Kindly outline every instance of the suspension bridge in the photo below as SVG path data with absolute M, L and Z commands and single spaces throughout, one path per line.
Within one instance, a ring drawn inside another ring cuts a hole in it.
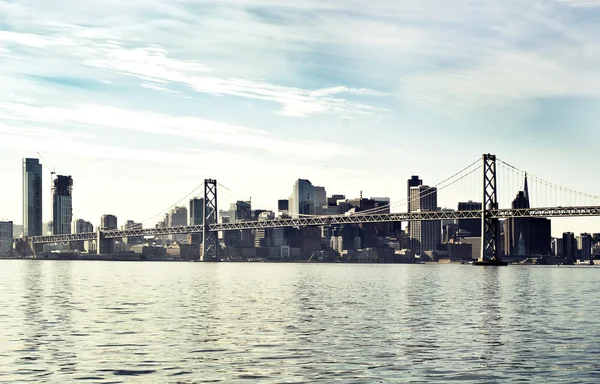
M 224 223 L 218 221 L 217 190 L 218 182 L 213 179 L 205 179 L 204 184 L 204 219 L 202 225 L 172 227 L 111 230 L 100 229 L 96 232 L 32 237 L 26 239 L 34 253 L 40 252 L 43 244 L 96 240 L 98 253 L 105 253 L 113 240 L 131 237 L 188 234 L 202 234 L 201 261 L 219 261 L 219 232 L 271 228 L 323 226 L 354 224 L 472 219 L 481 220 L 481 251 L 479 263 L 501 263 L 499 252 L 499 220 L 513 218 L 600 216 L 600 205 L 589 204 L 600 200 L 600 196 L 591 195 L 560 186 L 532 175 L 499 159 L 495 155 L 485 154 L 480 159 L 448 178 L 425 191 L 419 198 L 448 189 L 473 175 L 477 177 L 477 182 L 481 187 L 482 209 L 461 211 L 445 210 L 417 211 L 392 213 L 391 209 L 399 203 L 408 201 L 397 202 L 358 212 L 333 215 L 302 215 L 292 218 Z M 504 203 L 509 205 L 519 187 L 519 179 L 527 175 L 532 181 L 532 194 L 540 206 L 520 208 L 500 208 L 498 195 L 503 195 Z M 500 175 L 507 187 L 499 188 L 498 181 Z

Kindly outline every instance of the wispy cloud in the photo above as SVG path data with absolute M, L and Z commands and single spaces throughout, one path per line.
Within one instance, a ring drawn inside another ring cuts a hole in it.
M 600 7 L 600 0 L 555 0 L 556 2 L 572 7 L 591 8 L 596 7 Z
M 42 107 L 17 103 L 0 102 L 0 121 L 11 121 L 26 124 L 41 124 L 59 126 L 71 126 L 101 129 L 108 129 L 166 136 L 172 136 L 228 146 L 237 147 L 316 160 L 340 156 L 349 156 L 361 154 L 359 150 L 342 145 L 314 140 L 284 140 L 266 131 L 213 121 L 192 116 L 176 116 L 146 111 L 137 111 L 98 105 L 89 105 L 72 108 Z M 15 130 L 11 128 L 8 133 Z

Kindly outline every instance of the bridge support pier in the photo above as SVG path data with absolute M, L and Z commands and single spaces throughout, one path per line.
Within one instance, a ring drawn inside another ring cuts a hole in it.
M 218 231 L 210 231 L 210 224 L 218 224 L 217 195 L 217 181 L 213 179 L 205 179 L 204 188 L 204 214 L 202 238 L 201 261 L 210 262 L 219 261 L 219 252 Z
M 113 253 L 113 239 L 111 238 L 105 238 L 103 233 L 100 229 L 97 232 L 97 253 L 98 255 L 103 254 L 109 255 L 109 254 Z
M 496 155 L 484 154 L 482 158 L 483 162 L 483 193 L 482 216 L 482 221 L 481 252 L 480 257 L 476 265 L 507 265 L 500 259 L 499 252 L 499 219 L 492 217 L 491 210 L 498 210 L 497 192 Z

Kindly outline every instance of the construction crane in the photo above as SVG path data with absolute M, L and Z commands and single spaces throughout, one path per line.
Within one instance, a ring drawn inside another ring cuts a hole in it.
M 50 173 L 51 177 L 50 182 L 51 183 L 50 188 L 50 190 L 51 192 L 54 186 L 53 183 L 54 177 L 56 174 L 55 169 L 54 167 L 51 171 L 49 166 L 39 151 L 37 153 L 42 160 L 42 161 Z

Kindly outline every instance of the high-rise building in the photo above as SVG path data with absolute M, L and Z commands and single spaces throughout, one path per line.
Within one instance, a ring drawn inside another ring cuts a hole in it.
M 322 215 L 326 213 L 327 201 L 327 197 L 325 188 L 320 186 L 313 186 L 314 208 L 314 215 Z
M 580 260 L 587 260 L 591 258 L 592 252 L 592 236 L 588 233 L 582 233 L 577 239 L 578 256 Z
M 529 234 L 528 233 L 529 246 L 529 251 L 528 256 L 536 255 L 547 256 L 552 254 L 551 220 L 546 218 L 528 218 Z
M 530 249 L 530 220 L 527 218 L 510 218 L 505 220 L 504 225 L 504 246 L 505 254 L 511 256 L 517 255 L 524 256 L 528 256 L 531 254 Z M 530 208 L 529 194 L 528 191 L 527 177 L 525 174 L 524 191 L 519 191 L 511 205 L 513 209 L 526 208 Z M 524 254 L 519 254 L 519 242 L 521 238 L 524 245 Z
M 188 220 L 188 211 L 186 207 L 180 207 L 176 206 L 169 211 L 167 215 L 167 227 L 176 227 L 187 226 Z M 174 234 L 169 236 L 172 241 L 187 241 L 187 235 L 179 234 Z
M 101 220 L 100 229 L 105 230 L 113 230 L 118 229 L 118 221 L 116 216 L 111 214 L 106 214 L 101 217 Z
M 411 247 L 414 253 L 422 256 L 425 251 L 432 251 L 436 250 L 441 241 L 441 222 L 438 220 L 432 220 L 428 221 L 413 221 L 410 225 L 409 230 L 411 241 Z M 429 212 L 438 210 L 437 203 L 437 188 L 423 185 L 410 187 L 410 202 L 411 212 Z
M 73 181 L 71 176 L 67 176 L 57 175 L 52 184 L 52 202 L 53 224 L 53 233 L 54 235 L 71 233 L 72 217 L 72 193 Z
M 0 221 L 0 254 L 7 254 L 11 252 L 13 247 L 13 221 Z
M 407 195 L 408 205 L 407 210 L 408 212 L 412 212 L 411 205 L 411 188 L 420 186 L 424 183 L 423 182 L 419 177 L 420 176 L 412 176 L 407 182 Z
M 230 204 L 230 218 L 231 222 L 252 221 L 252 213 L 251 202 L 247 201 L 239 201 Z
M 204 223 L 204 198 L 195 198 L 190 200 L 190 209 L 189 211 L 190 215 L 189 224 L 190 226 L 201 225 Z
M 524 256 L 541 255 L 545 256 L 552 253 L 551 220 L 544 218 L 509 218 L 504 221 L 504 251 L 506 255 L 514 255 Z M 523 191 L 519 191 L 512 203 L 512 208 L 516 209 L 523 208 L 530 208 L 531 204 L 528 186 L 527 175 L 525 175 Z
M 72 223 L 71 232 L 72 234 L 87 233 L 94 232 L 94 228 L 92 224 L 89 222 L 82 219 L 74 219 Z
M 314 188 L 312 184 L 309 180 L 302 179 L 298 179 L 294 185 L 292 193 L 289 200 L 289 213 L 293 218 L 297 218 L 301 215 L 310 215 L 314 214 L 314 208 L 315 204 L 314 195 Z
M 39 162 L 39 159 L 27 158 L 23 160 L 23 220 L 24 228 L 23 230 L 24 236 L 39 236 L 43 234 L 42 225 L 42 166 Z
M 469 232 L 469 237 L 481 237 L 481 233 L 482 227 L 481 220 L 477 219 L 458 219 L 458 229 Z M 476 211 L 474 210 L 482 211 L 482 203 L 474 202 L 470 200 L 467 202 L 458 202 L 458 211 Z
M 564 232 L 562 239 L 562 256 L 566 259 L 572 261 L 577 260 L 577 242 L 573 233 L 571 232 Z
M 288 213 L 289 209 L 289 199 L 281 199 L 279 200 L 278 201 L 278 212 L 281 213 Z

